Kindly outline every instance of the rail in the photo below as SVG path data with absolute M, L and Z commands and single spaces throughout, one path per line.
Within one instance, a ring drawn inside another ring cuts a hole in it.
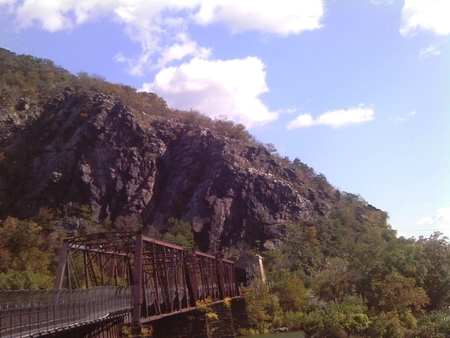
M 125 317 L 125 322 L 129 322 L 132 305 L 131 301 L 132 287 L 95 287 L 90 289 L 80 290 L 27 291 L 0 291 L 0 337 L 24 337 L 60 331 L 119 316 Z

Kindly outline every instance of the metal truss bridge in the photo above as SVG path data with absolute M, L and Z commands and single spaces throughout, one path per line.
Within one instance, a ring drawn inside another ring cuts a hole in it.
M 180 246 L 153 239 L 136 233 L 101 233 L 81 237 L 69 238 L 63 242 L 53 291 L 0 291 L 0 337 L 30 337 L 50 335 L 77 327 L 102 323 L 112 323 L 119 318 L 123 323 L 144 324 L 168 316 L 195 309 L 197 301 L 206 300 L 219 301 L 228 297 L 233 298 L 239 295 L 235 274 L 234 261 L 196 251 L 187 251 Z

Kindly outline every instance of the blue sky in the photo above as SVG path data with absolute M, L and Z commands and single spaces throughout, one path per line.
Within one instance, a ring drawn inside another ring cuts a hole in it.
M 245 124 L 258 140 L 275 145 L 281 156 L 297 157 L 322 174 L 338 189 L 360 195 L 369 203 L 389 213 L 389 222 L 399 235 L 410 237 L 428 236 L 437 230 L 450 237 L 450 2 L 443 0 L 361 0 L 309 1 L 203 0 L 0 0 L 0 46 L 19 54 L 27 54 L 50 59 L 73 73 L 82 71 L 103 76 L 109 81 L 126 84 L 142 90 L 152 91 L 163 97 L 172 108 L 195 109 L 211 117 L 225 115 L 233 121 Z

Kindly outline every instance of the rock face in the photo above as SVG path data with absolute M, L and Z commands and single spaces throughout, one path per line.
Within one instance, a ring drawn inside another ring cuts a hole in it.
M 115 97 L 98 94 L 76 94 L 69 90 L 49 101 L 38 121 L 28 128 L 39 128 L 39 133 L 34 132 L 34 139 L 23 137 L 26 142 L 35 142 L 37 150 L 28 156 L 29 171 L 23 194 L 13 203 L 22 208 L 27 205 L 32 212 L 43 206 L 63 207 L 73 203 L 86 204 L 91 207 L 95 218 L 101 221 L 139 213 L 145 226 L 152 225 L 157 228 L 163 228 L 168 217 L 174 217 L 191 223 L 200 248 L 206 251 L 215 252 L 225 246 L 247 249 L 258 240 L 267 249 L 275 249 L 283 235 L 284 224 L 288 221 L 312 220 L 319 215 L 328 215 L 330 208 L 327 203 L 316 194 L 303 194 L 299 192 L 302 184 L 292 169 L 282 165 L 264 147 L 245 145 L 236 140 L 214 134 L 211 130 L 200 126 L 185 125 L 174 119 L 165 119 L 134 111 L 121 103 Z M 0 123 L 12 123 L 6 116 Z M 22 104 L 22 109 L 29 109 L 26 104 Z

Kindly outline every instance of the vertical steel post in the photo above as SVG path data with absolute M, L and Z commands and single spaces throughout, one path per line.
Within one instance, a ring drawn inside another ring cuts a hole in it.
M 143 266 L 142 268 L 143 258 L 143 237 L 141 233 L 136 234 L 135 253 L 135 266 L 133 288 L 133 298 L 132 321 L 135 323 L 139 323 L 141 318 L 141 308 L 143 299 L 142 284 L 142 272 Z
M 222 258 L 216 255 L 217 280 L 218 281 L 219 295 L 220 299 L 225 299 L 226 295 L 225 296 L 224 277 L 224 267 Z
M 199 298 L 198 291 L 198 267 L 195 250 L 193 250 L 187 257 L 186 267 L 187 273 L 187 285 L 190 297 L 190 306 L 195 306 Z
M 159 264 L 157 254 L 158 246 L 154 243 L 149 244 L 151 245 L 152 251 L 151 250 L 152 257 L 153 277 L 155 288 L 155 300 L 156 298 L 155 308 L 158 314 L 161 314 L 161 307 L 160 290 L 162 295 L 163 293 L 163 287 L 160 282 L 160 277 Z
M 57 273 L 54 285 L 54 290 L 58 290 L 62 289 L 62 285 L 63 283 L 65 270 L 67 267 L 67 260 L 68 256 L 69 244 L 68 240 L 64 240 L 62 246 L 60 253 L 60 257 L 57 270 Z
M 84 270 L 85 274 L 85 285 L 87 290 L 89 287 L 89 278 L 90 280 L 88 265 L 88 261 L 87 257 L 88 253 L 85 251 L 83 251 Z
M 105 286 L 104 281 L 105 283 L 104 274 L 104 258 L 102 254 L 101 253 L 97 254 L 99 255 L 100 266 L 101 280 L 101 286 Z

